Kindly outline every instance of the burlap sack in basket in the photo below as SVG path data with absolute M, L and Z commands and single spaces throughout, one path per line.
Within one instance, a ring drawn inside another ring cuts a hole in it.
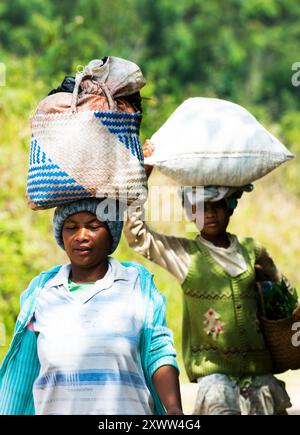
M 104 84 L 100 85 L 104 89 L 103 95 L 84 94 L 78 97 L 78 81 L 73 93 L 59 93 L 49 96 L 41 102 L 35 114 L 31 119 L 32 139 L 31 143 L 29 168 L 26 194 L 30 207 L 35 210 L 54 207 L 80 199 L 92 197 L 104 197 L 115 198 L 128 204 L 137 200 L 142 201 L 146 200 L 147 184 L 143 163 L 143 156 L 139 140 L 139 130 L 141 119 L 141 114 L 134 111 L 133 107 L 124 99 L 114 100 Z
M 281 373 L 290 369 L 295 370 L 300 369 L 300 337 L 296 338 L 297 331 L 300 327 L 300 301 L 298 302 L 298 306 L 290 317 L 278 320 L 269 320 L 264 315 L 264 307 L 260 283 L 257 283 L 260 298 L 261 312 L 260 319 L 263 332 L 267 346 L 271 353 L 273 365 L 273 373 Z M 299 326 L 295 324 L 299 322 Z

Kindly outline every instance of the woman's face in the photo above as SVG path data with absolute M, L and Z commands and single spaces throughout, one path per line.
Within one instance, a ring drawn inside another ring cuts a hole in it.
M 111 249 L 112 243 L 112 239 L 106 223 L 98 220 L 95 214 L 88 212 L 82 212 L 71 215 L 65 220 L 62 231 L 62 234 L 65 250 L 72 264 L 73 264 L 79 267 L 88 268 L 97 265 L 107 258 Z

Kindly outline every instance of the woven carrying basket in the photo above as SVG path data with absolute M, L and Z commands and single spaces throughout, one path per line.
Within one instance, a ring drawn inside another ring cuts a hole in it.
M 287 318 L 276 320 L 270 320 L 265 317 L 264 303 L 260 283 L 257 283 L 258 290 L 260 298 L 260 306 L 261 312 L 260 319 L 265 340 L 272 357 L 273 369 L 273 373 L 281 373 L 290 369 L 295 370 L 300 369 L 300 343 L 294 343 L 298 340 L 293 340 L 293 338 L 300 326 L 294 324 L 300 321 L 300 303 L 298 303 L 298 307 L 294 310 L 293 315 Z
M 92 197 L 106 197 L 116 199 L 128 204 L 138 200 L 144 202 L 147 196 L 147 182 L 143 164 L 143 156 L 139 138 L 139 130 L 141 119 L 140 113 L 134 113 L 134 109 L 123 101 L 116 103 L 104 88 L 104 96 L 94 95 L 85 95 L 78 98 L 78 87 L 75 86 L 73 94 L 64 93 L 49 96 L 41 102 L 36 113 L 31 119 L 32 137 L 30 151 L 30 156 L 26 195 L 30 206 L 33 210 L 52 208 L 69 202 Z

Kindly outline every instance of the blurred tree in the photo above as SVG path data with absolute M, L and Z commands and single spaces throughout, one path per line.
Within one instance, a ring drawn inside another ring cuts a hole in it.
M 278 116 L 285 108 L 292 104 L 293 108 L 299 108 L 299 100 L 290 81 L 292 63 L 297 60 L 298 52 L 297 42 L 299 38 L 300 4 L 284 0 L 252 0 L 245 2 L 238 0 L 230 0 L 225 3 L 216 0 L 208 1 L 202 0 L 188 0 L 176 3 L 165 0 L 140 0 L 139 5 L 140 16 L 147 24 L 145 48 L 147 72 L 151 73 L 157 84 L 157 92 L 181 94 L 191 87 L 193 94 L 215 95 L 221 98 L 229 98 L 244 104 L 249 103 L 268 105 L 274 116 Z
M 120 0 L 95 2 L 91 0 L 30 0 L 4 0 L 0 6 L 0 49 L 19 56 L 31 56 L 36 58 L 36 73 L 46 79 L 73 72 L 78 64 L 83 64 L 92 58 L 101 57 L 108 54 L 122 56 L 138 62 L 155 83 L 154 94 L 161 95 L 174 94 L 178 102 L 185 96 L 198 94 L 230 99 L 241 103 L 267 106 L 273 116 L 279 117 L 287 108 L 299 109 L 299 98 L 291 82 L 291 65 L 298 60 L 298 44 L 300 33 L 300 4 L 289 0 L 227 0 L 226 5 L 218 0 L 187 0 L 175 3 L 170 0 Z

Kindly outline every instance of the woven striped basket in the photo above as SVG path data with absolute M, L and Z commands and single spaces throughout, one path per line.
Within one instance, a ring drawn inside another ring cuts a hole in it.
M 54 207 L 80 199 L 92 197 L 108 197 L 130 204 L 135 201 L 145 202 L 147 195 L 147 182 L 143 164 L 143 155 L 139 139 L 139 132 L 141 117 L 140 113 L 132 113 L 117 111 L 112 99 L 108 98 L 109 110 L 96 110 L 93 99 L 93 110 L 77 110 L 78 90 L 78 85 L 73 94 L 66 94 L 66 98 L 72 98 L 72 104 L 60 113 L 42 113 L 38 111 L 31 119 L 32 138 L 31 143 L 26 195 L 30 206 L 34 210 Z M 94 95 L 90 97 L 95 99 Z
M 299 332 L 300 326 L 300 300 L 297 308 L 294 310 L 293 315 L 287 318 L 276 320 L 269 320 L 264 315 L 264 303 L 260 283 L 257 283 L 260 299 L 260 304 L 261 314 L 260 319 L 265 340 L 268 348 L 271 354 L 273 366 L 273 373 L 281 373 L 291 369 L 294 370 L 300 369 L 300 333 L 297 334 L 297 329 Z

